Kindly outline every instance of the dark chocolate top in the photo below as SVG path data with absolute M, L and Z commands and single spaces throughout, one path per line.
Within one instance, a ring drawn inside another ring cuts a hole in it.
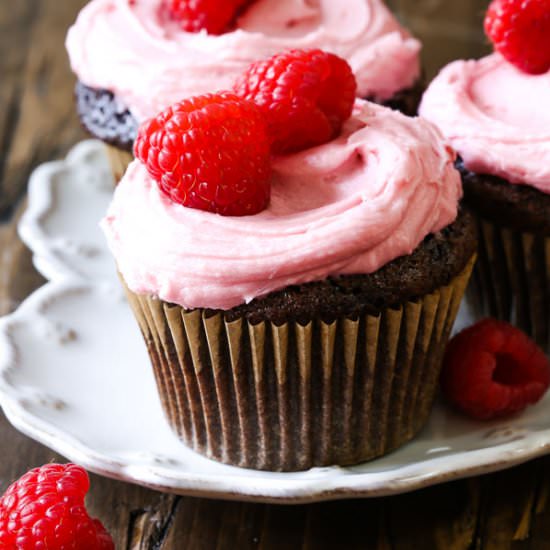
M 137 134 L 138 123 L 129 110 L 122 106 L 113 94 L 106 90 L 97 90 L 78 82 L 75 89 L 77 109 L 82 125 L 91 135 L 107 143 L 131 152 L 134 140 Z
M 390 99 L 382 103 L 386 106 L 390 107 L 391 109 L 399 111 L 408 116 L 416 116 L 418 113 L 418 108 L 423 95 L 426 89 L 424 78 L 419 78 L 412 87 L 398 92 Z
M 550 236 L 550 195 L 528 185 L 510 183 L 500 177 L 472 172 L 465 168 L 463 161 L 459 159 L 456 164 L 462 175 L 465 195 L 465 201 L 472 210 L 496 224 L 513 228 L 521 231 L 541 233 L 546 236 Z
M 385 309 L 425 295 L 448 283 L 461 272 L 476 250 L 475 224 L 471 215 L 463 210 L 455 222 L 436 234 L 429 235 L 411 255 L 398 258 L 372 274 L 338 276 L 301 285 L 291 286 L 225 312 L 225 318 L 229 321 L 244 317 L 252 323 L 269 321 L 280 324 L 290 321 L 306 322 L 312 318 L 320 318 L 328 322 L 343 317 L 353 318 L 367 312 L 376 314 Z

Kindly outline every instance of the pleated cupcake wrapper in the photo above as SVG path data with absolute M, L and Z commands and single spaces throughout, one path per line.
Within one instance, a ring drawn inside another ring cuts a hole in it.
M 134 160 L 133 153 L 105 143 L 108 158 L 115 181 L 115 186 L 119 182 L 129 165 Z
M 530 334 L 541 347 L 550 353 L 550 238 L 496 225 L 482 218 L 478 218 L 479 248 L 479 256 L 468 291 L 468 299 L 478 316 L 489 316 L 510 322 Z
M 442 355 L 473 265 L 473 258 L 462 273 L 449 284 L 417 301 L 408 302 L 397 309 L 388 309 L 377 316 L 364 315 L 357 319 L 341 319 L 329 324 L 315 319 L 305 325 L 293 322 L 279 326 L 268 322 L 251 324 L 245 320 L 225 321 L 222 314 L 207 316 L 203 310 L 186 311 L 179 307 L 128 291 L 128 297 L 146 341 L 163 407 L 171 426 L 187 446 L 208 457 L 237 466 L 276 471 L 293 471 L 334 464 L 355 464 L 384 454 L 410 440 L 426 423 L 437 388 Z

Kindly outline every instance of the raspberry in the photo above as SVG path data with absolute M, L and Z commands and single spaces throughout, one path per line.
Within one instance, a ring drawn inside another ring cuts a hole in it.
M 550 68 L 550 0 L 493 0 L 488 9 L 485 20 L 485 31 L 494 44 L 496 50 L 511 63 L 525 72 L 532 74 L 541 74 L 547 72 Z
M 174 201 L 186 206 L 225 215 L 239 216 L 254 214 L 266 208 L 270 195 L 270 145 L 265 121 L 261 112 L 253 103 L 226 92 L 190 98 L 174 105 L 144 124 L 139 130 L 134 149 L 136 157 L 145 164 L 150 175 L 158 184 L 161 190 Z
M 491 319 L 485 319 L 455 336 L 448 345 L 444 359 L 442 377 L 442 389 L 447 398 L 458 408 L 470 416 L 479 419 L 493 419 L 517 412 L 540 400 L 550 386 L 550 362 L 541 349 L 520 330 L 506 323 Z
M 187 32 L 195 33 L 205 30 L 210 34 L 221 34 L 227 30 L 236 17 L 239 10 L 248 0 L 162 0 L 162 9 L 166 11 L 171 19 L 177 21 L 182 29 Z
M 84 505 L 84 498 L 89 488 L 89 479 L 87 473 L 80 467 L 73 464 L 49 464 L 30 471 L 10 486 L 0 500 L 0 548 L 8 550 L 114 550 L 114 543 L 100 522 L 89 517 Z
M 350 117 L 355 99 L 357 84 L 351 68 L 346 61 L 332 54 L 317 50 L 293 50 L 251 65 L 235 84 L 234 90 L 240 96 L 253 101 L 262 108 L 267 117 L 274 152 L 279 153 L 295 151 L 328 142 L 339 134 L 344 121 Z

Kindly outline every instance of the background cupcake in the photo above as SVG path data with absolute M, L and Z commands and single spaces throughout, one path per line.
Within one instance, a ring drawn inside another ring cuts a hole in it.
M 486 27 L 496 43 L 499 52 L 477 61 L 457 61 L 445 68 L 426 91 L 421 107 L 421 114 L 436 124 L 461 157 L 459 165 L 463 178 L 466 201 L 476 214 L 480 241 L 479 259 L 473 276 L 470 298 L 480 315 L 488 315 L 512 322 L 530 334 L 546 350 L 550 349 L 550 121 L 547 109 L 541 107 L 550 96 L 550 47 L 550 9 L 540 12 L 543 3 L 533 2 L 531 8 L 525 10 L 521 2 L 499 2 L 492 3 L 486 21 Z
M 77 107 L 84 126 L 94 135 L 112 146 L 109 150 L 115 174 L 119 178 L 132 158 L 131 149 L 138 124 L 185 97 L 231 88 L 236 77 L 252 62 L 292 48 L 319 48 L 335 53 L 349 61 L 358 79 L 358 95 L 389 104 L 410 113 L 415 113 L 421 93 L 419 56 L 420 44 L 401 27 L 381 0 L 344 0 L 335 6 L 333 2 L 308 3 L 285 0 L 256 0 L 245 9 L 236 2 L 212 2 L 216 15 L 222 6 L 233 5 L 233 18 L 224 26 L 210 27 L 201 14 L 184 13 L 177 7 L 187 3 L 167 0 L 141 0 L 135 3 L 124 0 L 92 0 L 82 11 L 68 35 L 67 45 L 72 67 L 78 78 Z M 198 32 L 197 20 L 203 21 L 202 32 Z
M 471 269 L 475 247 L 474 229 L 469 216 L 457 213 L 462 186 L 451 154 L 431 124 L 361 100 L 334 140 L 299 152 L 275 157 L 268 175 L 265 129 L 249 103 L 226 93 L 183 101 L 142 127 L 136 146 L 137 157 L 120 183 L 103 226 L 150 353 L 164 407 L 171 425 L 186 444 L 209 457 L 235 465 L 270 470 L 296 470 L 331 464 L 354 464 L 386 453 L 412 438 L 426 422 L 437 387 L 442 355 Z M 281 66 L 273 59 L 273 83 L 257 83 L 258 68 L 247 87 L 247 98 L 256 85 L 274 101 L 267 113 L 269 133 L 278 130 L 271 117 L 287 111 L 284 96 L 295 106 L 297 97 L 282 86 L 303 73 L 303 59 L 280 78 Z M 316 110 L 288 114 L 294 139 L 312 126 L 321 126 Z M 333 82 L 320 94 L 323 112 L 332 118 L 348 78 L 342 82 Z M 208 186 L 192 187 L 202 163 L 214 168 Z M 228 180 L 242 187 L 230 200 Z M 271 199 L 266 202 L 265 184 L 271 187 Z M 215 150 L 212 160 L 203 156 Z

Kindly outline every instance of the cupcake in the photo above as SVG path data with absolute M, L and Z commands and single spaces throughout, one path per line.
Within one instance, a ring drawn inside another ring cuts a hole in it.
M 102 224 L 149 351 L 161 400 L 170 425 L 185 444 L 203 455 L 236 466 L 277 471 L 303 470 L 316 466 L 356 464 L 387 453 L 409 441 L 426 423 L 436 391 L 443 354 L 475 257 L 475 228 L 469 215 L 458 210 L 462 191 L 454 156 L 432 124 L 372 103 L 349 98 L 349 109 L 341 105 L 342 90 L 349 90 L 350 71 L 330 58 L 334 78 L 321 92 L 318 107 L 337 128 L 332 140 L 308 148 L 323 126 L 318 108 L 289 109 L 304 104 L 303 88 L 284 88 L 304 73 L 306 63 L 319 64 L 307 51 L 291 68 L 286 54 L 273 60 L 271 69 L 258 64 L 238 86 L 245 99 L 226 93 L 197 97 L 178 103 L 142 126 L 135 148 L 136 156 L 118 186 L 107 215 Z M 284 151 L 286 135 L 295 151 L 269 157 L 270 143 Z
M 532 336 L 543 349 L 550 351 L 550 118 L 548 110 L 540 107 L 550 95 L 550 63 L 539 67 L 534 61 L 539 61 L 544 50 L 537 48 L 535 60 L 529 57 L 531 47 L 529 36 L 522 35 L 516 48 L 514 43 L 513 24 L 525 25 L 531 13 L 512 1 L 508 10 L 499 12 L 498 17 L 506 39 L 503 44 L 495 37 L 499 51 L 479 60 L 457 61 L 444 68 L 428 89 L 421 104 L 421 115 L 436 124 L 460 157 L 458 166 L 462 174 L 466 203 L 476 215 L 480 243 L 479 258 L 468 294 L 470 301 L 478 315 L 496 317 L 516 325 Z M 488 30 L 492 28 L 497 2 L 492 5 L 485 24 Z M 514 65 L 505 56 L 512 58 Z
M 203 25 L 217 34 L 211 34 L 199 26 L 194 21 L 184 20 L 177 0 L 92 0 L 82 11 L 67 36 L 67 47 L 72 67 L 78 78 L 76 90 L 77 108 L 84 128 L 106 143 L 117 182 L 132 158 L 132 146 L 139 124 L 175 102 L 190 96 L 231 88 L 235 78 L 252 62 L 292 48 L 322 49 L 333 52 L 349 61 L 358 79 L 358 96 L 391 105 L 411 114 L 415 113 L 421 93 L 419 54 L 420 44 L 401 27 L 381 0 L 343 0 L 333 7 L 332 2 L 311 2 L 288 0 L 258 0 L 240 9 L 239 16 L 225 28 Z M 233 3 L 229 1 L 216 4 L 216 12 Z M 233 2 L 236 15 L 239 2 Z

